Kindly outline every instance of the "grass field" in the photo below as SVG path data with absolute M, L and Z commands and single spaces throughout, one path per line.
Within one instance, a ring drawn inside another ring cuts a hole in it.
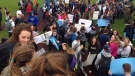
M 11 13 L 11 15 L 15 15 L 17 10 L 18 10 L 19 6 L 18 8 L 18 4 L 19 0 L 0 0 L 0 7 L 6 7 Z M 116 24 L 112 25 L 112 29 L 114 29 L 118 30 L 118 31 L 123 37 L 123 28 L 125 27 L 124 23 L 124 19 L 117 19 L 116 18 L 115 23 Z M 3 38 L 8 38 L 8 34 L 7 31 L 0 31 L 0 39 Z M 44 0 L 37 0 L 37 1 L 39 4 L 41 6 Z M 135 20 L 135 16 L 132 15 L 131 20 Z M 4 12 L 3 14 L 3 18 L 2 22 L 3 24 L 5 20 L 4 17 Z M 96 0 L 91 0 L 92 3 L 96 2 Z M 133 0 L 133 4 L 135 5 L 135 0 Z

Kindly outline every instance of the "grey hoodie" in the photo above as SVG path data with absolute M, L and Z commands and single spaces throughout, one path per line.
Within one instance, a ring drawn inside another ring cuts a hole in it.
M 97 58 L 95 62 L 95 65 L 97 69 L 98 69 L 101 58 L 101 54 L 99 54 L 98 53 Z M 108 58 L 112 56 L 111 60 L 115 59 L 114 58 L 111 54 L 112 53 L 108 53 L 103 51 L 102 53 L 105 57 L 109 57 Z

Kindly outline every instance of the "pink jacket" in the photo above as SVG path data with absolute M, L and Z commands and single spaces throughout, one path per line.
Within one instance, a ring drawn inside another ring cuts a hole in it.
M 117 56 L 117 53 L 118 47 L 117 43 L 110 43 L 109 45 L 110 47 L 112 57 L 113 55 L 116 59 Z

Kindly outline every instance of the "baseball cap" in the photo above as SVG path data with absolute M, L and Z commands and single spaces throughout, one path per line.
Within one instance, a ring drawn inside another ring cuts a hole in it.
M 110 50 L 110 49 L 109 45 L 105 44 L 103 47 L 104 50 L 108 53 L 112 52 Z

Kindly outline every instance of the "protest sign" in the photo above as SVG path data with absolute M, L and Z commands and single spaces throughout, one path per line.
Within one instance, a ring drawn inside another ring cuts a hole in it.
M 97 22 L 98 26 L 108 26 L 109 22 L 109 20 L 103 19 L 99 19 Z
M 43 34 L 39 35 L 35 37 L 34 38 L 35 43 L 37 44 L 41 42 L 45 41 L 45 36 L 46 35 Z
M 51 37 L 50 40 L 55 47 L 59 50 L 59 47 L 57 41 L 55 37 Z
M 89 56 L 88 54 L 87 58 L 85 62 L 82 62 L 83 66 L 92 65 L 92 63 L 96 55 L 97 54 L 93 54 L 89 53 Z
M 69 0 L 65 0 L 65 3 L 68 4 L 69 4 Z
M 68 14 L 68 18 L 71 23 L 73 23 L 73 19 L 74 15 L 70 14 Z
M 99 15 L 99 11 L 94 11 L 93 14 L 93 20 L 97 20 Z
M 57 22 L 59 27 L 62 26 L 63 22 L 62 20 L 58 20 Z
M 75 24 L 75 26 L 77 29 L 77 31 L 80 31 L 81 27 L 85 25 L 79 24 Z
M 110 68 L 111 71 L 113 76 L 125 76 L 124 73 L 122 66 L 124 63 L 129 63 L 131 66 L 131 76 L 135 76 L 135 58 L 119 58 L 121 59 L 116 59 L 111 61 Z M 116 66 L 116 64 L 117 64 L 117 65 Z
M 92 23 L 92 21 L 90 20 L 83 19 L 79 19 L 79 23 L 78 24 L 84 25 L 86 29 L 86 31 L 87 33 L 91 31 L 91 27 L 90 27 Z
M 45 53 L 45 51 L 42 47 L 35 55 L 36 58 L 40 56 L 44 53 Z

